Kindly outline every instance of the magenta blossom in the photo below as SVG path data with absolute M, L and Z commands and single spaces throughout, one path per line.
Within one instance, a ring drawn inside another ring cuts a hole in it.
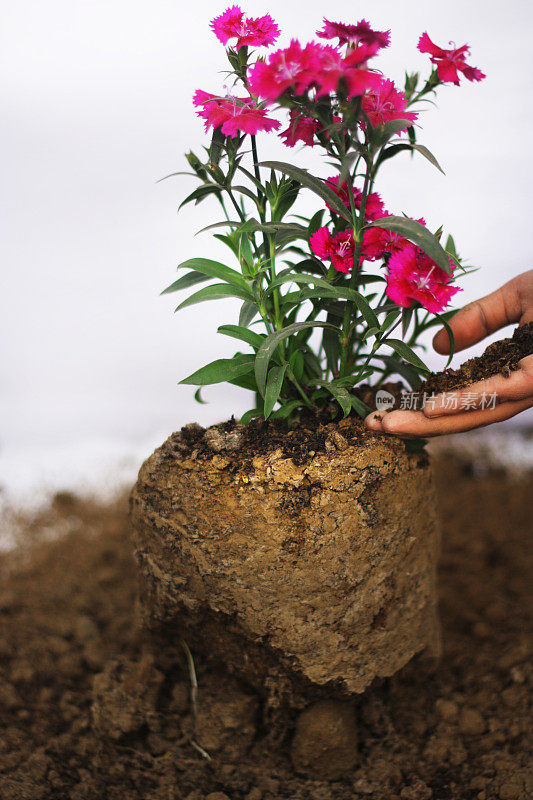
M 387 212 L 385 212 L 383 203 L 379 194 L 375 192 L 368 194 L 365 209 L 365 220 L 369 221 L 373 221 L 385 216 Z M 347 183 L 346 180 L 339 189 L 338 185 L 339 181 L 339 176 L 334 176 L 326 179 L 326 182 L 348 209 L 350 208 L 350 202 Z M 362 194 L 362 191 L 356 187 L 352 187 L 353 194 L 354 206 L 356 210 L 360 210 Z M 329 209 L 334 210 L 327 204 Z
M 364 96 L 362 100 L 362 109 L 369 119 L 372 126 L 376 127 L 392 120 L 403 119 L 414 121 L 418 118 L 418 113 L 406 111 L 407 103 L 404 93 L 396 89 L 392 80 L 382 80 L 376 88 L 371 89 Z M 401 130 L 407 130 L 407 125 Z
M 328 94 L 337 90 L 341 80 L 345 81 L 348 97 L 354 97 L 360 95 L 379 84 L 380 78 L 378 74 L 366 68 L 367 61 L 376 54 L 378 48 L 362 45 L 350 51 L 348 55 L 344 57 L 339 50 L 330 45 L 318 46 L 315 53 L 318 61 L 312 74 L 312 82 L 316 87 L 319 96 Z
M 439 47 L 434 44 L 425 31 L 419 38 L 418 49 L 420 52 L 430 54 L 430 61 L 437 66 L 437 72 L 440 79 L 443 83 L 450 82 L 459 86 L 459 72 L 463 73 L 466 78 L 470 81 L 480 81 L 487 76 L 479 69 L 466 64 L 465 57 L 471 53 L 468 44 L 461 47 L 447 50 Z
M 292 40 L 289 47 L 275 52 L 270 55 L 268 62 L 259 61 L 251 68 L 248 78 L 251 92 L 255 95 L 272 100 L 276 100 L 289 89 L 300 95 L 315 86 L 318 95 L 325 95 L 337 90 L 342 79 L 345 83 L 348 97 L 363 95 L 367 90 L 378 87 L 381 79 L 378 73 L 367 69 L 367 61 L 376 54 L 377 48 L 362 44 L 352 50 L 344 58 L 340 51 L 329 45 L 323 46 L 312 42 L 303 47 L 297 40 Z
M 268 46 L 274 43 L 280 34 L 280 30 L 270 15 L 257 18 L 246 17 L 244 13 L 239 6 L 232 6 L 222 14 L 211 21 L 211 27 L 219 41 L 225 46 L 230 39 L 236 39 L 235 49 L 239 50 L 242 46 Z
M 221 128 L 222 133 L 227 136 L 236 137 L 240 132 L 253 135 L 260 131 L 271 131 L 280 127 L 280 122 L 267 117 L 267 112 L 263 109 L 257 108 L 251 97 L 241 98 L 230 96 L 220 97 L 197 89 L 193 99 L 193 104 L 198 107 L 197 114 L 205 120 L 206 131 L 209 127 Z
M 415 300 L 432 313 L 438 313 L 442 311 L 456 292 L 461 290 L 457 287 L 448 285 L 452 278 L 425 254 L 422 249 L 409 242 L 393 254 L 388 263 L 387 296 L 394 302 L 403 307 L 410 307 Z M 452 273 L 455 266 L 451 259 L 450 266 Z
M 329 259 L 337 271 L 344 273 L 350 272 L 353 266 L 354 246 L 353 232 L 348 229 L 333 235 L 330 232 L 327 227 L 322 227 L 313 234 L 310 238 L 310 245 L 312 252 L 321 259 Z
M 371 46 L 376 46 L 379 48 L 384 48 L 388 46 L 390 42 L 390 31 L 375 31 L 371 28 L 370 24 L 363 19 L 355 25 L 331 22 L 324 18 L 324 29 L 316 32 L 319 37 L 326 39 L 331 39 L 338 38 L 339 46 L 346 45 L 353 46 L 362 43 Z
M 270 55 L 268 62 L 258 61 L 251 69 L 248 76 L 248 80 L 251 92 L 255 95 L 276 101 L 287 89 L 292 89 L 298 94 L 303 94 L 311 84 L 319 64 L 317 53 L 321 46 L 314 44 L 308 44 L 303 48 L 297 40 L 292 40 L 289 47 L 276 51 Z
M 303 141 L 307 145 L 312 147 L 314 143 L 314 136 L 319 124 L 314 118 L 305 116 L 295 109 L 291 109 L 289 116 L 289 125 L 287 129 L 279 133 L 279 135 L 287 146 L 292 147 L 299 141 Z

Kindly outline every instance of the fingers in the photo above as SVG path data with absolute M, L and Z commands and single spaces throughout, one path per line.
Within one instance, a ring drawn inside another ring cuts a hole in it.
M 492 409 L 468 411 L 449 416 L 442 416 L 435 418 L 428 418 L 423 412 L 405 411 L 400 410 L 382 414 L 372 413 L 365 420 L 365 424 L 372 430 L 392 434 L 406 438 L 420 437 L 425 438 L 448 434 L 463 432 L 506 420 L 527 409 L 533 407 L 533 396 L 524 400 L 504 402 Z
M 519 369 L 511 373 L 508 378 L 501 375 L 496 375 L 483 381 L 478 382 L 456 391 L 445 392 L 429 399 L 422 410 L 426 417 L 433 418 L 440 416 L 452 415 L 479 408 L 486 408 L 507 401 L 533 398 L 533 355 L 522 359 L 519 363 Z
M 455 314 L 449 323 L 454 335 L 456 352 L 464 349 L 478 342 L 490 334 L 509 324 L 519 322 L 523 324 L 533 319 L 533 270 L 516 277 L 494 292 L 469 304 Z M 441 328 L 433 339 L 433 347 L 440 354 L 450 353 L 450 342 L 446 328 Z

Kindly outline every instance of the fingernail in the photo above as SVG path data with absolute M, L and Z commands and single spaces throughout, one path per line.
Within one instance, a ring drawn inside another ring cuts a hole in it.
M 369 415 L 365 419 L 365 424 L 369 429 L 376 430 L 381 430 L 381 422 L 382 418 L 378 413 L 374 413 Z

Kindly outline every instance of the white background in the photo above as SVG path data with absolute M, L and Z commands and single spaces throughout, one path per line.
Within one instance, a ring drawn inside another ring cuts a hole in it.
M 201 121 L 195 116 L 190 100 L 196 87 L 220 93 L 226 64 L 224 50 L 207 25 L 226 5 L 204 0 L 188 3 L 159 0 L 19 0 L 4 4 L 0 51 L 2 63 L 2 221 L 0 454 L 86 446 L 87 442 L 121 441 L 133 449 L 194 419 L 206 424 L 241 412 L 252 404 L 245 393 L 221 385 L 204 391 L 208 406 L 197 406 L 190 387 L 178 387 L 178 380 L 214 358 L 232 354 L 231 341 L 216 335 L 217 325 L 235 321 L 238 306 L 230 301 L 207 304 L 173 315 L 174 297 L 159 298 L 159 291 L 174 280 L 176 264 L 196 255 L 226 258 L 223 246 L 193 232 L 217 218 L 218 206 L 210 201 L 176 215 L 177 204 L 194 185 L 189 177 L 155 183 L 159 177 L 186 167 L 182 152 L 206 142 Z M 482 295 L 531 265 L 531 84 L 530 51 L 532 12 L 527 0 L 502 3 L 475 0 L 440 3 L 387 0 L 372 3 L 320 2 L 252 1 L 241 5 L 251 16 L 271 12 L 283 31 L 281 46 L 292 36 L 310 40 L 326 9 L 329 18 L 353 23 L 364 15 L 377 29 L 392 29 L 392 46 L 381 56 L 379 67 L 402 84 L 404 67 L 428 72 L 428 58 L 415 50 L 419 34 L 426 29 L 438 44 L 471 44 L 471 63 L 488 74 L 485 82 L 440 89 L 437 109 L 428 106 L 418 139 L 436 154 L 447 173 L 445 178 L 421 157 L 412 161 L 404 155 L 384 169 L 378 188 L 390 210 L 424 217 L 433 229 L 442 223 L 455 237 L 460 252 L 482 269 L 464 282 L 461 303 Z M 279 156 L 318 169 L 321 165 L 269 138 L 260 155 Z

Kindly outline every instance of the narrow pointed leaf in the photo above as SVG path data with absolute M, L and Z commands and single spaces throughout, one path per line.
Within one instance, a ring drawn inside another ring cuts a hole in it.
M 207 184 L 199 187 L 186 197 L 179 205 L 178 210 L 180 210 L 187 204 L 194 201 L 198 204 L 200 202 L 206 197 L 212 194 L 220 195 L 220 188 L 212 184 Z
M 255 358 L 255 372 L 257 384 L 260 392 L 264 397 L 266 386 L 266 381 L 269 363 L 277 347 L 282 341 L 298 331 L 308 328 L 336 328 L 330 324 L 325 322 L 295 322 L 269 335 L 264 341 Z
M 298 408 L 301 407 L 302 403 L 300 400 L 290 400 L 274 412 L 271 416 L 272 419 L 284 419 L 290 416 L 291 413 Z
M 245 425 L 249 423 L 252 419 L 263 416 L 263 410 L 258 408 L 254 409 L 251 409 L 243 414 L 240 420 L 240 424 Z
M 257 349 L 261 346 L 265 339 L 265 335 L 259 334 L 250 330 L 246 327 L 242 326 L 227 324 L 228 325 L 223 325 L 218 328 L 218 333 L 243 341 L 249 344 L 253 347 Z
M 288 366 L 286 363 L 282 365 L 273 367 L 269 370 L 266 385 L 264 400 L 264 413 L 265 419 L 268 419 L 279 397 L 282 387 L 285 374 Z
M 236 271 L 219 262 L 208 259 L 200 258 L 194 258 L 181 263 L 177 269 L 190 269 L 196 271 L 213 278 L 216 278 L 232 285 L 240 287 L 249 292 L 248 284 L 245 278 Z
M 330 385 L 325 385 L 325 388 L 330 392 L 341 407 L 344 417 L 348 416 L 352 407 L 351 396 L 347 389 Z
M 184 308 L 203 302 L 223 298 L 234 297 L 244 299 L 248 299 L 251 295 L 246 291 L 242 290 L 237 287 L 233 287 L 227 284 L 216 284 L 204 288 L 195 293 L 182 302 L 175 310 L 178 311 Z
M 198 370 L 180 382 L 182 384 L 188 384 L 201 386 L 230 381 L 253 371 L 254 360 L 254 356 L 244 356 L 240 355 L 230 359 L 219 359 L 214 361 Z
M 284 162 L 272 161 L 262 162 L 262 166 L 278 170 L 290 176 L 322 198 L 339 215 L 351 223 L 352 220 L 350 212 L 330 187 L 322 180 L 313 176 L 305 170 Z
M 394 216 L 389 216 L 374 221 L 368 224 L 367 228 L 376 227 L 391 230 L 400 234 L 418 246 L 441 268 L 449 275 L 452 275 L 448 256 L 434 235 L 424 226 L 420 223 L 409 218 Z
M 361 418 L 365 418 L 368 414 L 372 413 L 372 409 L 357 397 L 355 395 L 351 395 L 351 402 L 352 406 L 356 412 Z
M 161 292 L 161 295 L 169 294 L 178 291 L 189 288 L 194 285 L 210 280 L 210 276 L 207 276 L 198 272 L 193 271 L 193 272 L 188 273 L 175 281 L 169 286 Z
M 416 143 L 410 145 L 413 150 L 415 150 L 421 154 L 433 165 L 444 175 L 445 173 L 435 156 L 431 152 L 428 148 L 423 145 L 417 144 Z
M 396 353 L 406 361 L 424 372 L 428 373 L 431 371 L 424 363 L 404 341 L 392 338 L 390 338 L 383 341 L 382 344 L 385 344 L 393 348 Z

